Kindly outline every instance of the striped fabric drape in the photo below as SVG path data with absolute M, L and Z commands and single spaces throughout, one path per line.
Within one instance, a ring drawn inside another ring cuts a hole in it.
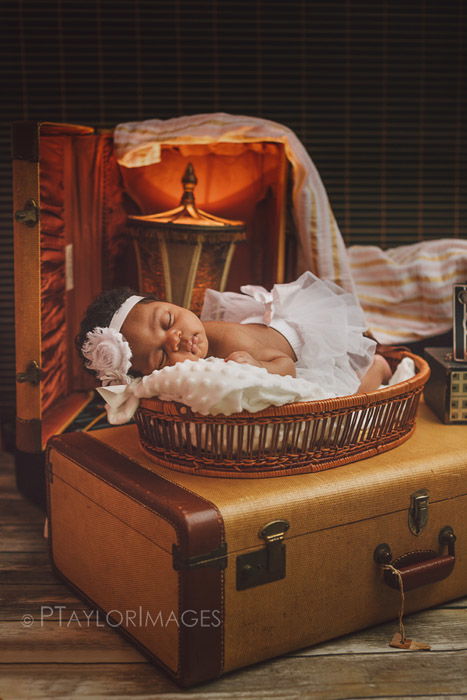
M 276 0 L 172 0 L 166 3 L 147 0 L 52 0 L 46 3 L 33 0 L 3 0 L 0 10 L 3 96 L 0 129 L 0 293 L 2 352 L 0 360 L 0 408 L 2 415 L 11 414 L 14 402 L 13 275 L 11 217 L 10 122 L 20 119 L 62 121 L 108 127 L 127 121 L 221 111 L 271 119 L 290 127 L 306 146 L 321 176 L 346 244 L 392 246 L 437 238 L 465 236 L 467 197 L 463 167 L 466 161 L 465 116 L 465 0 L 412 0 L 408 3 L 397 0 Z
M 375 246 L 351 246 L 348 250 L 350 268 L 358 297 L 362 305 L 369 328 L 377 340 L 383 344 L 405 344 L 445 333 L 450 330 L 452 323 L 452 284 L 467 281 L 467 239 L 441 239 L 399 246 L 385 250 Z

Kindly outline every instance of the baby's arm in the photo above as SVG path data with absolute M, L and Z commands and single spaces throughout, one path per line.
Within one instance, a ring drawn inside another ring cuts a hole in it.
M 247 325 L 224 322 L 204 322 L 209 344 L 209 355 L 246 364 L 263 367 L 270 373 L 295 376 L 295 364 L 293 359 L 280 349 L 273 347 L 273 342 L 269 345 L 267 335 L 264 342 L 259 341 L 252 328 Z M 270 333 L 277 333 L 270 329 Z
M 291 358 L 275 350 L 267 348 L 261 348 L 254 356 L 247 351 L 239 350 L 230 353 L 225 359 L 225 361 L 232 360 L 239 363 L 248 364 L 265 368 L 269 372 L 275 374 L 295 376 L 295 363 Z

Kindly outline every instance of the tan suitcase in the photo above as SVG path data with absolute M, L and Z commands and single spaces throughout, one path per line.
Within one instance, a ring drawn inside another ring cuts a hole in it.
M 48 494 L 51 554 L 55 568 L 74 588 L 182 685 L 189 686 L 216 677 L 225 672 L 396 617 L 399 609 L 398 577 L 382 565 L 391 562 L 402 572 L 407 613 L 467 594 L 467 431 L 461 426 L 445 426 L 422 404 L 414 436 L 398 448 L 366 460 L 318 473 L 256 480 L 228 479 L 193 476 L 157 466 L 140 450 L 135 425 L 92 433 L 72 433 L 53 438 L 48 449 Z
M 196 192 L 198 205 L 218 216 L 247 221 L 247 239 L 235 252 L 227 286 L 228 290 L 239 291 L 240 284 L 251 283 L 268 286 L 293 278 L 296 272 L 295 237 L 291 229 L 286 237 L 286 208 L 287 164 L 283 144 L 264 141 L 235 144 L 195 144 L 183 147 L 163 144 L 160 163 L 144 168 L 120 169 L 115 158 L 111 131 L 79 125 L 26 121 L 13 124 L 12 152 L 13 156 L 16 370 L 16 470 L 18 486 L 23 493 L 37 502 L 45 501 L 44 476 L 44 451 L 48 438 L 67 430 L 92 399 L 95 381 L 83 368 L 74 346 L 74 339 L 87 306 L 104 289 L 126 285 L 137 287 L 137 264 L 127 226 L 128 214 L 161 212 L 179 203 L 181 192 L 180 179 L 189 161 L 194 163 L 198 176 Z M 228 170 L 229 197 L 218 197 L 218 188 L 223 185 L 223 174 Z

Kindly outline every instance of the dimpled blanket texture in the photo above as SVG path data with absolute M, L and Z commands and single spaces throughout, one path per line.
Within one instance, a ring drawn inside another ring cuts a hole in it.
M 97 389 L 106 401 L 109 422 L 116 424 L 127 422 L 132 416 L 138 405 L 140 398 L 150 398 L 156 396 L 162 400 L 174 400 L 188 405 L 195 411 L 204 415 L 221 413 L 227 415 L 245 410 L 256 412 L 272 405 L 282 405 L 289 402 L 329 398 L 329 394 L 319 386 L 292 377 L 268 373 L 266 369 L 213 357 L 196 361 L 187 360 L 154 372 L 127 385 L 104 387 Z
M 213 357 L 194 361 L 187 360 L 155 371 L 151 374 L 134 380 L 129 384 L 97 388 L 97 390 L 105 400 L 109 423 L 120 424 L 130 421 L 139 404 L 141 398 L 157 397 L 162 400 L 172 400 L 188 405 L 193 410 L 203 415 L 230 414 L 246 410 L 253 413 L 271 406 L 277 406 L 295 402 L 335 398 L 335 394 L 331 394 L 322 387 L 302 379 L 268 373 L 266 369 Z M 390 384 L 405 380 L 414 375 L 414 364 L 410 358 L 404 358 L 391 379 Z

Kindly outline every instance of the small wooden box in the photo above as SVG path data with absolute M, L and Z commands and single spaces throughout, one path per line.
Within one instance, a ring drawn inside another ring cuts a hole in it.
M 431 367 L 431 375 L 425 387 L 424 393 L 426 402 L 443 422 L 447 424 L 467 424 L 467 362 L 453 361 L 452 356 L 452 349 L 447 347 L 435 347 L 425 349 L 425 357 Z

